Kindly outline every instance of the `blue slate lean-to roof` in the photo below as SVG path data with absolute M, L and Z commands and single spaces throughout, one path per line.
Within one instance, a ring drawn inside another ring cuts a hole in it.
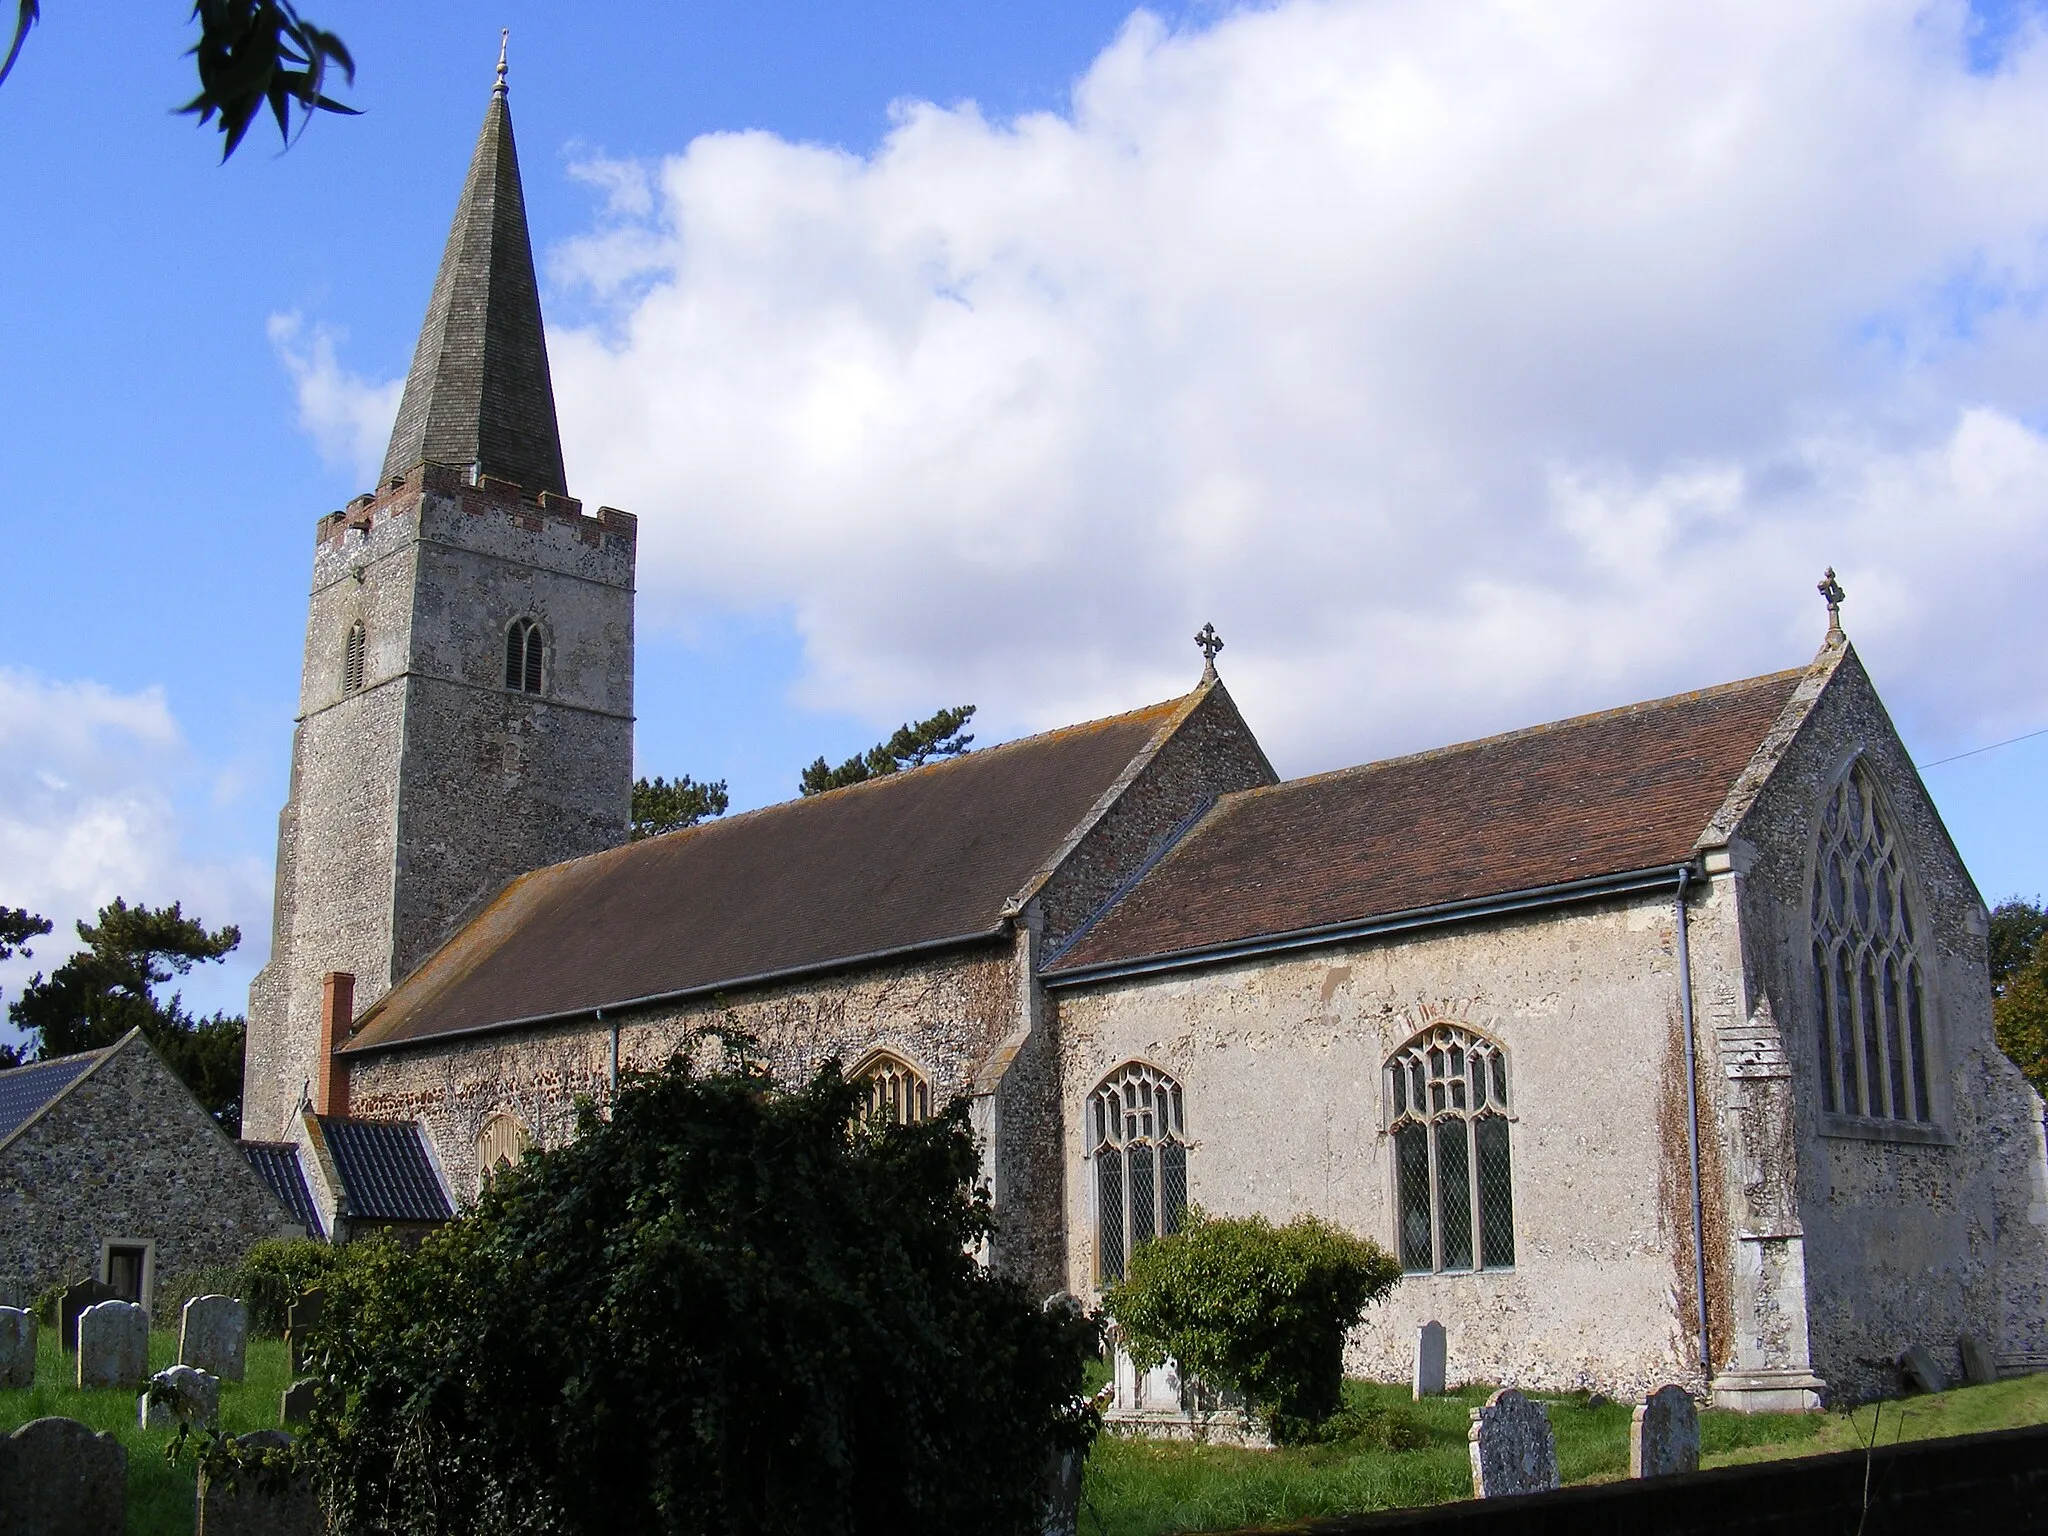
M 294 1144 L 244 1141 L 240 1146 L 249 1163 L 265 1184 L 312 1236 L 323 1236 L 324 1228 L 306 1183 L 298 1149 Z
M 93 1051 L 33 1064 L 0 1072 L 0 1143 L 7 1141 L 28 1121 L 104 1057 L 107 1051 Z
M 356 1220 L 416 1222 L 446 1221 L 453 1217 L 452 1206 L 436 1172 L 419 1125 L 409 1122 L 387 1122 L 323 1116 L 318 1121 L 335 1173 L 342 1183 L 347 1215 Z

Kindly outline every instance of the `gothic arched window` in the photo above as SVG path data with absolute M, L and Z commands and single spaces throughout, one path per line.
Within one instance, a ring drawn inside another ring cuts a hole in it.
M 1811 901 L 1814 1017 L 1818 1034 L 1822 1108 L 1862 1118 L 1930 1122 L 1925 973 L 1915 954 L 1916 928 L 1906 891 L 1898 841 L 1883 812 L 1874 783 L 1860 760 L 1840 779 L 1823 806 Z
M 476 1161 L 479 1191 L 495 1177 L 520 1161 L 531 1146 L 531 1136 L 522 1123 L 512 1114 L 500 1111 L 486 1121 L 479 1133 L 476 1146 Z
M 513 621 L 506 632 L 505 666 L 505 688 L 537 695 L 542 691 L 543 665 L 545 642 L 539 622 L 523 618 Z
M 1507 1062 L 1500 1045 L 1462 1026 L 1439 1022 L 1416 1035 L 1389 1059 L 1385 1068 L 1385 1104 L 1394 1144 L 1399 1256 L 1406 1272 L 1426 1272 L 1508 1268 L 1515 1262 Z
M 854 1073 L 854 1081 L 867 1089 L 867 1114 L 870 1119 L 899 1124 L 915 1123 L 930 1118 L 932 1112 L 930 1084 L 922 1073 L 901 1058 L 888 1052 L 877 1052 Z
M 366 633 L 363 623 L 359 620 L 352 624 L 347 633 L 345 642 L 342 686 L 345 694 L 351 694 L 360 690 L 364 685 L 366 666 Z
M 1095 1176 L 1097 1215 L 1097 1275 L 1103 1284 L 1123 1279 L 1129 1254 L 1150 1239 L 1179 1231 L 1187 1208 L 1187 1151 L 1181 1086 L 1165 1072 L 1135 1061 L 1118 1068 L 1091 1093 L 1085 1116 Z

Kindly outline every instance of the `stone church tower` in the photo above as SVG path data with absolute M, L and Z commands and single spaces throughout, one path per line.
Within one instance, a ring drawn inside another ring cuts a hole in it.
M 590 516 L 568 495 L 502 63 L 453 222 L 377 488 L 319 520 L 289 796 L 280 818 L 272 955 L 252 986 L 245 1064 L 244 1135 L 288 1140 L 322 1057 L 322 976 L 351 972 L 357 1010 L 369 1006 L 515 875 L 622 843 L 629 815 L 632 758 L 635 518 L 607 507 Z

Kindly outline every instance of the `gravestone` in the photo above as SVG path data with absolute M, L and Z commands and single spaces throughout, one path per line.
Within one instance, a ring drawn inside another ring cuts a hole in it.
M 174 1428 L 181 1422 L 188 1422 L 196 1428 L 212 1427 L 218 1420 L 220 1385 L 218 1378 L 187 1365 L 179 1364 L 157 1373 L 139 1400 L 138 1417 L 142 1428 Z
M 1560 1486 L 1554 1436 L 1543 1407 L 1512 1388 L 1496 1391 L 1483 1408 L 1472 1410 L 1468 1440 L 1475 1498 L 1511 1496 L 1553 1490 Z
M 33 1387 L 36 1367 L 38 1324 L 33 1313 L 12 1306 L 0 1308 L 0 1387 Z
M 321 1536 L 327 1527 L 315 1493 L 304 1475 L 287 1475 L 283 1467 L 266 1468 L 250 1465 L 225 1484 L 210 1479 L 202 1468 L 198 1478 L 196 1536 Z M 245 1455 L 267 1453 L 273 1456 L 290 1451 L 292 1436 L 280 1430 L 263 1430 L 240 1436 L 236 1443 Z
M 1690 1396 L 1674 1384 L 1659 1388 L 1634 1410 L 1630 1444 L 1630 1477 L 1643 1478 L 1698 1471 L 1699 1465 L 1699 1428 L 1696 1408 Z
M 1897 1357 L 1897 1362 L 1904 1384 L 1910 1389 L 1932 1393 L 1944 1392 L 1947 1388 L 1947 1377 L 1925 1345 L 1915 1343 L 1907 1346 Z
M 313 1378 L 306 1378 L 293 1382 L 281 1395 L 280 1424 L 304 1423 L 310 1418 L 317 1380 Z
M 98 1433 L 69 1418 L 47 1417 L 31 1421 L 8 1435 L 0 1434 L 0 1536 L 121 1536 L 126 1524 L 127 1453 L 112 1433 Z
M 314 1287 L 304 1292 L 287 1306 L 286 1332 L 290 1353 L 292 1370 L 296 1376 L 309 1368 L 313 1338 L 324 1316 L 325 1288 Z
M 241 1381 L 245 1376 L 247 1311 L 241 1300 L 221 1295 L 203 1295 L 188 1300 L 181 1312 L 179 1362 L 226 1380 Z
M 81 1389 L 106 1387 L 139 1388 L 148 1378 L 148 1313 L 141 1305 L 112 1299 L 90 1307 L 79 1317 L 76 1385 Z
M 1081 1492 L 1084 1452 L 1064 1450 L 1052 1454 L 1041 1473 L 1039 1490 L 1041 1536 L 1078 1536 L 1078 1517 Z
M 1971 1385 L 1984 1385 L 1996 1382 L 2000 1378 L 1995 1356 L 1987 1345 L 1974 1335 L 1965 1334 L 1960 1338 L 1959 1345 L 1965 1381 Z
M 1422 1324 L 1418 1330 L 1413 1375 L 1413 1396 L 1415 1400 L 1444 1393 L 1446 1389 L 1447 1355 L 1447 1338 L 1445 1329 L 1441 1322 L 1432 1320 Z
M 33 1298 L 31 1290 L 26 1281 L 15 1277 L 0 1277 L 0 1307 L 27 1309 Z
M 77 1319 L 90 1307 L 104 1301 L 125 1299 L 111 1287 L 96 1281 L 82 1281 L 67 1287 L 60 1295 L 58 1306 L 61 1345 L 65 1352 L 74 1352 L 77 1347 Z

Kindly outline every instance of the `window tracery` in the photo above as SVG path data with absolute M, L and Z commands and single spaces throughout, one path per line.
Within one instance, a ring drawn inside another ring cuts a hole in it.
M 499 1112 L 489 1117 L 479 1132 L 476 1147 L 476 1162 L 479 1191 L 500 1173 L 517 1164 L 533 1144 L 531 1136 L 521 1121 L 510 1112 Z
M 855 1072 L 854 1081 L 867 1089 L 867 1115 L 870 1119 L 899 1124 L 915 1123 L 928 1119 L 932 1114 L 930 1085 L 925 1076 L 903 1059 L 889 1052 L 878 1052 Z
M 505 668 L 505 687 L 510 690 L 534 694 L 542 693 L 545 641 L 539 621 L 527 618 L 513 620 L 506 633 Z
M 1509 1268 L 1514 1264 L 1513 1196 L 1509 1123 L 1509 1077 L 1505 1054 L 1497 1043 L 1459 1025 L 1438 1022 L 1416 1035 L 1389 1059 L 1385 1068 L 1385 1103 L 1395 1151 L 1397 1246 L 1404 1270 L 1415 1273 Z
M 1146 1241 L 1181 1230 L 1187 1206 L 1187 1146 L 1181 1085 L 1163 1071 L 1139 1061 L 1119 1067 L 1092 1092 L 1086 1112 L 1091 1158 L 1094 1164 L 1097 1212 L 1097 1275 L 1101 1284 L 1122 1280 L 1129 1256 Z
M 356 620 L 349 629 L 345 641 L 342 687 L 344 694 L 352 694 L 361 690 L 364 684 L 366 669 L 366 632 L 362 621 Z
M 1917 935 L 1898 842 L 1866 767 L 1859 760 L 1843 775 L 1824 804 L 1810 900 L 1813 1003 L 1818 1039 L 1822 1107 L 1827 1111 L 1866 1119 L 1931 1122 L 1925 974 L 1916 954 Z

